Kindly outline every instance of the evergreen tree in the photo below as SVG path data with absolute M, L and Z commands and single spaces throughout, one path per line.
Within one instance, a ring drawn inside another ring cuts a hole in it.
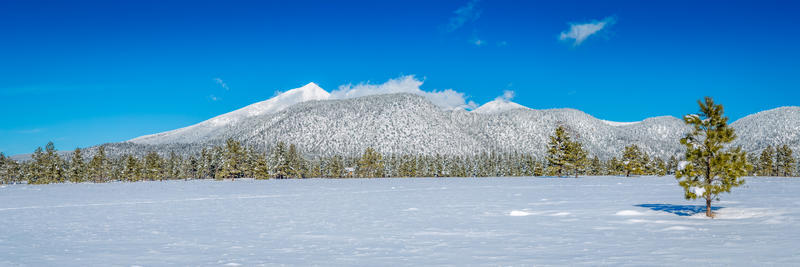
M 655 167 L 649 156 L 645 151 L 641 151 L 641 166 L 643 166 L 643 169 L 642 174 L 646 175 L 650 175 L 654 174 L 655 170 Z
M 641 175 L 644 171 L 644 165 L 641 151 L 637 145 L 633 144 L 625 147 L 623 154 L 623 159 L 622 163 L 626 177 L 630 177 L 632 175 Z
M 254 164 L 254 175 L 253 175 L 255 179 L 269 179 L 270 175 L 269 170 L 270 170 L 268 162 L 265 155 L 259 154 L 256 157 Z
M 8 172 L 8 165 L 7 160 L 3 152 L 0 152 L 0 184 L 6 184 L 10 183 L 10 176 Z
M 587 174 L 590 175 L 595 176 L 602 175 L 603 173 L 603 165 L 602 163 L 597 156 L 594 156 L 591 161 L 590 161 L 588 170 L 589 170 Z
M 245 154 L 240 142 L 236 141 L 231 138 L 226 140 L 226 146 L 223 153 L 222 164 L 221 168 L 215 175 L 215 179 L 222 179 L 229 178 L 233 179 L 242 177 L 243 172 L 242 167 L 244 160 Z
M 163 181 L 164 174 L 163 173 L 164 164 L 162 159 L 156 152 L 152 152 L 147 153 L 144 159 L 144 163 L 143 174 L 144 179 L 151 181 L 159 180 Z
M 82 155 L 82 151 L 80 148 L 76 148 L 73 153 L 72 158 L 70 162 L 69 176 L 69 180 L 74 183 L 78 183 L 86 181 L 87 176 L 86 171 L 87 167 Z
M 760 158 L 757 154 L 753 153 L 748 153 L 747 158 L 747 162 L 753 166 L 751 170 L 748 174 L 748 176 L 755 176 L 760 174 L 761 167 L 760 166 Z
M 105 153 L 105 146 L 99 146 L 97 153 L 93 157 L 89 163 L 88 170 L 90 178 L 95 183 L 104 181 L 108 176 L 108 159 Z
M 309 167 L 307 175 L 309 177 L 318 178 L 323 177 L 323 175 L 322 162 L 320 158 L 315 158 L 310 162 L 309 163 Z
M 793 175 L 795 160 L 793 156 L 793 152 L 789 146 L 785 144 L 777 148 L 776 155 L 776 159 L 777 175 L 780 176 L 788 177 Z
M 722 149 L 736 138 L 733 128 L 729 127 L 727 123 L 728 118 L 723 115 L 724 110 L 722 105 L 715 104 L 710 97 L 705 97 L 705 103 L 698 101 L 700 109 L 700 114 L 691 114 L 684 117 L 685 123 L 693 127 L 693 131 L 679 141 L 686 147 L 686 159 L 688 163 L 682 170 L 678 171 L 676 177 L 679 181 L 680 186 L 684 189 L 686 199 L 704 198 L 706 202 L 706 216 L 713 217 L 713 213 L 711 208 L 712 200 L 719 200 L 719 193 L 730 192 L 733 187 L 737 187 L 745 182 L 740 178 L 748 172 L 751 167 L 746 160 L 746 153 L 739 147 L 727 150 Z
M 356 170 L 358 177 L 367 178 L 379 177 L 383 177 L 384 164 L 382 158 L 381 154 L 380 154 L 370 147 L 367 147 L 358 162 Z
M 279 141 L 274 149 L 273 148 L 271 159 L 271 172 L 273 177 L 277 179 L 281 179 L 290 178 L 290 170 L 289 161 L 287 157 L 287 151 L 285 143 Z
M 547 153 L 548 166 L 550 170 L 550 174 L 553 175 L 562 176 L 566 174 L 566 168 L 568 168 L 570 157 L 570 150 L 573 145 L 568 134 L 563 126 L 558 126 L 555 130 L 554 135 L 549 137 L 550 141 L 549 142 Z
M 667 174 L 668 172 L 667 164 L 665 163 L 663 159 L 659 158 L 655 158 L 653 161 L 654 174 L 658 175 L 659 176 L 663 176 Z
M 342 157 L 338 155 L 336 155 L 332 157 L 331 156 L 330 161 L 327 165 L 327 177 L 334 178 L 343 178 L 345 170 L 344 169 L 344 163 Z
M 759 164 L 759 170 L 760 168 L 759 175 L 762 176 L 774 176 L 774 165 L 775 167 L 774 160 L 774 156 L 775 152 L 771 145 L 763 150 L 762 151 Z
M 303 178 L 305 174 L 306 170 L 306 165 L 303 158 L 302 158 L 300 153 L 297 148 L 294 144 L 290 144 L 286 156 L 285 156 L 288 161 L 289 168 L 287 173 L 289 177 L 294 178 Z
M 53 143 L 54 142 L 49 142 L 45 147 L 46 164 L 45 169 L 45 177 L 47 177 L 49 183 L 60 183 L 65 181 L 65 163 L 63 159 L 58 155 Z
M 48 182 L 45 176 L 45 166 L 47 165 L 45 155 L 41 147 L 37 147 L 32 155 L 32 161 L 27 164 L 27 179 L 29 184 L 44 184 Z
M 676 170 L 677 170 L 678 162 L 677 158 L 673 155 L 672 157 L 671 155 L 667 163 L 667 169 L 666 174 L 670 175 L 674 175 Z
M 142 168 L 140 165 L 139 160 L 135 157 L 131 155 L 126 155 L 124 161 L 124 165 L 122 173 L 122 179 L 126 181 L 134 182 L 142 180 Z
M 181 169 L 183 161 L 182 157 L 174 152 L 175 151 L 170 151 L 170 154 L 167 160 L 166 159 L 165 174 L 166 178 L 171 179 L 179 179 L 181 175 Z
M 573 141 L 568 143 L 566 154 L 566 160 L 567 166 L 571 168 L 576 178 L 578 177 L 579 173 L 583 171 L 585 167 L 587 159 L 587 152 L 583 149 L 582 144 L 577 141 Z

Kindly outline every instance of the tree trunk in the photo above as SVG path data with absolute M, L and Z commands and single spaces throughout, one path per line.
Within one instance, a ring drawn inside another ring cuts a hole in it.
M 711 207 L 711 200 L 710 198 L 706 198 L 706 216 L 708 217 L 712 217 L 713 219 L 713 215 Z

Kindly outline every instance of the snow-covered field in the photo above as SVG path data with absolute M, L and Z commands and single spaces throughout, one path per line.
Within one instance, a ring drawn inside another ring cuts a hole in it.
M 776 178 L 753 178 L 717 203 L 719 218 L 713 220 L 702 218 L 701 202 L 686 201 L 673 178 L 584 177 L 579 179 L 539 178 L 504 178 L 297 180 L 182 181 L 96 184 L 11 185 L 0 188 L 0 265 L 67 266 L 137 266 L 188 265 L 238 266 L 287 264 L 292 265 L 367 265 L 374 266 L 454 264 L 465 265 L 796 265 L 800 264 L 800 179 Z

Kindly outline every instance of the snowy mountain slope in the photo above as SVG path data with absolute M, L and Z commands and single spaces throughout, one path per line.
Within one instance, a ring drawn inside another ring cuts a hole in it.
M 209 145 L 222 145 L 227 138 L 233 138 L 261 151 L 269 150 L 278 141 L 296 144 L 308 155 L 358 155 L 367 147 L 372 147 L 383 153 L 472 155 L 484 152 L 510 152 L 531 153 L 538 156 L 545 155 L 548 138 L 559 124 L 565 126 L 573 137 L 582 142 L 591 155 L 604 159 L 619 157 L 625 145 L 636 144 L 652 156 L 664 158 L 684 153 L 678 140 L 691 130 L 679 119 L 669 116 L 649 118 L 639 122 L 621 123 L 601 120 L 575 109 L 536 110 L 499 98 L 472 111 L 442 109 L 424 97 L 407 93 L 376 95 L 347 99 L 331 99 L 326 91 L 313 84 L 288 91 L 274 98 L 211 119 L 199 124 L 163 133 L 140 137 L 127 142 L 108 144 L 109 154 L 114 155 L 125 153 L 142 154 L 148 151 L 156 151 L 166 154 L 172 151 L 182 154 L 192 154 Z M 742 145 L 749 151 L 759 151 L 768 145 L 788 144 L 800 152 L 800 107 L 785 107 L 753 114 L 732 124 L 739 137 L 734 145 Z
M 484 152 L 517 152 L 541 155 L 545 153 L 548 137 L 558 125 L 563 125 L 579 140 L 583 142 L 590 153 L 604 159 L 617 156 L 625 145 L 636 144 L 655 156 L 666 157 L 679 153 L 681 148 L 677 142 L 667 142 L 663 140 L 676 140 L 688 130 L 679 119 L 671 117 L 652 118 L 636 124 L 619 126 L 611 126 L 581 111 L 569 109 L 534 110 L 526 108 L 516 108 L 497 113 L 470 112 L 462 110 L 447 111 L 436 106 L 423 97 L 412 94 L 402 94 L 376 95 L 342 100 L 308 101 L 296 104 L 278 112 L 253 116 L 198 134 L 188 131 L 180 133 L 180 140 L 168 135 L 164 137 L 150 136 L 148 142 L 140 142 L 138 138 L 126 143 L 113 145 L 109 148 L 129 152 L 143 149 L 165 151 L 169 150 L 186 151 L 195 151 L 207 145 L 220 145 L 228 138 L 234 138 L 260 150 L 267 150 L 278 141 L 297 144 L 309 155 L 330 155 L 338 153 L 356 156 L 369 146 L 383 153 L 407 153 L 469 155 Z
M 247 118 L 275 113 L 293 105 L 301 102 L 313 100 L 324 100 L 329 98 L 330 94 L 312 82 L 302 87 L 289 90 L 270 99 L 252 104 L 245 107 L 210 119 L 194 125 L 162 133 L 140 137 L 130 140 L 130 142 L 141 144 L 161 144 L 194 142 L 197 140 L 202 140 L 222 133 Z
M 735 130 L 738 138 L 731 144 L 735 146 L 741 145 L 744 150 L 751 152 L 757 152 L 762 150 L 769 145 L 776 146 L 785 144 L 791 147 L 795 153 L 800 153 L 800 106 L 787 106 L 764 111 L 749 115 L 730 124 Z
M 504 99 L 500 98 L 489 102 L 471 111 L 477 113 L 488 114 L 501 113 L 509 110 L 520 109 L 529 109 L 529 108 L 514 102 Z
M 612 126 L 625 126 L 634 124 L 639 123 L 642 121 L 632 122 L 619 122 L 615 121 L 601 120 L 602 122 Z

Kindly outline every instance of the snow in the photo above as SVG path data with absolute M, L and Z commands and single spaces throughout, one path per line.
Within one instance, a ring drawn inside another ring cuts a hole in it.
M 633 210 L 623 210 L 615 213 L 615 215 L 622 216 L 640 216 L 645 214 L 641 212 Z
M 510 212 L 509 216 L 528 216 L 533 214 L 531 213 L 526 211 L 514 210 Z
M 691 187 L 690 186 L 689 191 L 693 193 L 697 196 L 703 196 L 703 195 L 705 192 L 705 188 L 701 187 Z
M 686 161 L 680 161 L 678 164 L 678 170 L 684 170 L 686 167 L 690 162 Z
M 513 102 L 503 99 L 498 98 L 483 105 L 471 111 L 475 113 L 488 114 L 494 114 L 516 109 L 530 109 L 526 107 L 517 103 Z
M 317 100 L 327 100 L 331 95 L 315 83 L 311 82 L 301 87 L 289 90 L 267 100 L 255 103 L 234 111 L 220 115 L 210 119 L 194 125 L 166 132 L 138 137 L 130 140 L 129 142 L 141 144 L 159 144 L 179 142 L 186 142 L 186 137 L 208 136 L 218 129 L 227 127 L 231 125 L 251 117 L 261 116 L 276 113 L 296 104 L 308 101 Z
M 611 126 L 626 126 L 640 123 L 643 121 L 627 122 L 620 122 L 604 120 L 601 120 L 602 122 Z
M 0 190 L 0 266 L 140 266 L 369 265 L 525 265 L 724 265 L 796 265 L 800 258 L 798 251 L 800 207 L 800 180 L 781 178 L 747 178 L 747 185 L 722 196 L 715 220 L 702 216 L 702 201 L 687 201 L 673 177 L 583 177 L 578 179 L 534 178 L 475 178 L 345 179 L 186 181 L 94 184 L 8 185 Z

